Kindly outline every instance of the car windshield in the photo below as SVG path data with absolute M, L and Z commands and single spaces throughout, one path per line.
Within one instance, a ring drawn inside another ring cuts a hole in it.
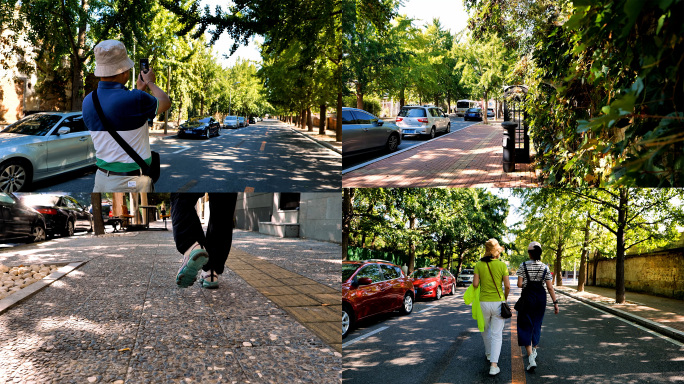
M 469 102 L 465 102 L 461 101 L 462 102 L 457 102 L 457 108 L 467 108 L 471 105 L 470 104 Z
M 233 120 L 237 120 L 237 116 L 229 116 L 225 118 L 226 121 Z
M 426 117 L 426 113 L 425 109 L 421 108 L 404 108 L 400 111 L 399 116 L 404 117 Z
M 47 134 L 62 117 L 61 115 L 47 114 L 33 114 L 22 119 L 6 127 L 1 133 L 11 133 L 27 135 L 43 136 Z
M 466 112 L 479 112 L 482 111 L 478 108 L 471 108 Z
M 473 274 L 473 270 L 466 269 L 461 271 L 460 275 L 471 275 Z
M 342 281 L 345 282 L 348 280 L 361 265 L 362 264 L 343 264 L 342 267 Z
M 415 271 L 414 271 L 412 275 L 410 276 L 416 279 L 420 279 L 425 278 L 434 277 L 438 276 L 440 270 L 436 269 L 419 269 Z
M 196 119 L 198 118 L 190 120 L 184 125 L 189 126 L 198 126 L 206 124 L 209 124 L 210 120 L 210 118 Z
M 55 206 L 58 202 L 60 197 L 58 196 L 48 195 L 33 194 L 29 195 L 24 195 L 20 197 L 21 201 L 28 206 Z

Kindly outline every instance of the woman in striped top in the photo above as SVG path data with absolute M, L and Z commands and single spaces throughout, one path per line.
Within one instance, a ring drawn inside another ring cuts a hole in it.
M 517 323 L 518 345 L 525 346 L 527 352 L 529 364 L 526 369 L 533 372 L 537 365 L 535 360 L 537 355 L 536 348 L 539 343 L 541 329 L 546 303 L 546 291 L 543 285 L 544 282 L 554 304 L 554 314 L 560 313 L 552 282 L 552 277 L 548 266 L 540 261 L 542 252 L 541 243 L 533 242 L 528 245 L 528 252 L 530 260 L 523 263 L 517 272 L 517 286 L 523 288 L 521 296 L 525 302 L 524 308 L 516 308 L 518 312 Z

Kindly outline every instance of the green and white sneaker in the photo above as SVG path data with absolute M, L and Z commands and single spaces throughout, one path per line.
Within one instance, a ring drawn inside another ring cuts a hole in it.
M 201 247 L 197 242 L 185 252 L 183 262 L 177 274 L 176 279 L 177 285 L 183 288 L 186 288 L 192 285 L 196 279 L 197 273 L 208 261 L 209 257 L 207 251 Z
M 200 275 L 200 282 L 202 283 L 202 287 L 208 289 L 214 289 L 218 288 L 218 275 L 212 270 L 208 271 L 202 271 Z

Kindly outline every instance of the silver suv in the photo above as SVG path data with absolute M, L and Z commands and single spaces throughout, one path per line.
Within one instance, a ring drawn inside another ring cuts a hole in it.
M 437 133 L 442 132 L 446 133 L 450 132 L 451 127 L 450 123 L 450 119 L 440 108 L 432 106 L 406 106 L 402 107 L 396 119 L 396 124 L 402 131 L 402 138 L 406 135 L 425 135 L 431 139 L 435 137 Z

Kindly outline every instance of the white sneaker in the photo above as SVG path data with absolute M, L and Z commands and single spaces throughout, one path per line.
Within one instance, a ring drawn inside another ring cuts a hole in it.
M 534 352 L 532 356 L 531 354 L 529 357 L 529 364 L 526 370 L 530 372 L 534 372 L 534 371 L 537 366 L 535 359 L 535 355 Z
M 500 368 L 497 366 L 490 366 L 489 375 L 494 376 L 500 373 Z
M 532 352 L 531 356 L 536 360 L 537 354 L 537 348 L 535 347 L 536 348 L 532 348 Z

